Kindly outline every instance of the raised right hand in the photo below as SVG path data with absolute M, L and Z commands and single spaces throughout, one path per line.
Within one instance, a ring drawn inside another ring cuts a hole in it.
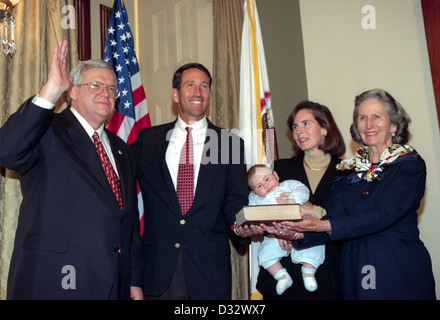
M 67 58 L 68 46 L 67 40 L 61 40 L 55 47 L 53 52 L 49 71 L 48 75 L 48 79 L 46 83 L 41 89 L 38 95 L 54 104 L 56 103 L 63 93 L 69 89 L 72 81 L 67 72 L 66 67 Z

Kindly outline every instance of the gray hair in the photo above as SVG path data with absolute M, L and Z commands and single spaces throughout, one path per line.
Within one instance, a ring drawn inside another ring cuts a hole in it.
M 70 75 L 73 79 L 72 84 L 74 85 L 78 85 L 82 84 L 84 72 L 88 71 L 88 70 L 97 68 L 110 70 L 113 74 L 115 79 L 115 83 L 117 83 L 116 75 L 115 74 L 113 68 L 111 64 L 103 60 L 92 59 L 92 60 L 83 61 L 81 62 L 72 69 Z M 69 94 L 67 98 L 69 105 L 71 105 L 71 99 Z
M 358 130 L 357 124 L 358 116 L 358 108 L 361 103 L 365 101 L 373 98 L 383 102 L 391 123 L 396 125 L 397 129 L 395 133 L 392 137 L 393 144 L 405 144 L 409 141 L 410 135 L 408 127 L 411 120 L 409 116 L 399 102 L 392 97 L 389 93 L 384 90 L 378 89 L 372 89 L 374 90 L 369 90 L 362 93 L 355 98 L 355 107 L 353 113 L 353 122 L 350 128 L 351 135 L 354 141 L 360 144 L 364 144 Z

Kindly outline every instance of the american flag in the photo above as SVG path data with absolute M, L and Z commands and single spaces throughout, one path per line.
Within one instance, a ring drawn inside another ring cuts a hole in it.
M 104 60 L 112 64 L 115 73 L 117 77 L 117 85 L 121 92 L 113 117 L 106 128 L 119 136 L 129 145 L 134 142 L 139 132 L 142 128 L 151 126 L 148 110 L 145 92 L 141 80 L 138 63 L 135 52 L 133 36 L 129 25 L 127 13 L 124 5 L 121 0 L 116 0 L 113 5 L 106 38 Z M 143 231 L 143 218 L 144 210 L 142 196 L 138 185 L 138 202 L 141 227 L 141 235 Z

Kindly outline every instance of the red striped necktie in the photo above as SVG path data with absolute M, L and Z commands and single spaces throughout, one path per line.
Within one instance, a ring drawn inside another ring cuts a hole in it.
M 94 144 L 98 154 L 104 170 L 105 174 L 116 197 L 122 210 L 123 208 L 123 203 L 119 179 L 110 161 L 97 132 L 95 132 L 92 137 L 93 137 Z

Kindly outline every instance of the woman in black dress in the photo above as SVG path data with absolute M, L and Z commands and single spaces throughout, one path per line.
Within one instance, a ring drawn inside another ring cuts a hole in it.
M 295 156 L 289 159 L 282 159 L 275 162 L 274 169 L 278 174 L 281 182 L 288 179 L 298 180 L 305 184 L 311 191 L 309 201 L 301 207 L 302 211 L 319 218 L 326 214 L 326 202 L 330 192 L 330 183 L 334 177 L 339 159 L 345 152 L 345 145 L 341 134 L 329 109 L 323 105 L 309 101 L 305 101 L 298 104 L 293 110 L 288 119 L 287 123 L 293 135 Z M 318 268 L 315 276 L 318 284 L 318 289 L 314 292 L 310 292 L 304 289 L 301 269 L 301 265 L 292 263 L 290 256 L 281 260 L 281 262 L 293 279 L 293 285 L 280 296 L 275 291 L 276 281 L 264 268 L 260 268 L 257 283 L 257 288 L 265 300 L 331 300 L 340 299 L 340 277 L 339 272 L 341 249 L 341 244 L 333 242 L 326 245 L 326 255 L 325 262 Z M 280 237 L 280 245 L 287 250 L 291 250 L 291 242 Z

